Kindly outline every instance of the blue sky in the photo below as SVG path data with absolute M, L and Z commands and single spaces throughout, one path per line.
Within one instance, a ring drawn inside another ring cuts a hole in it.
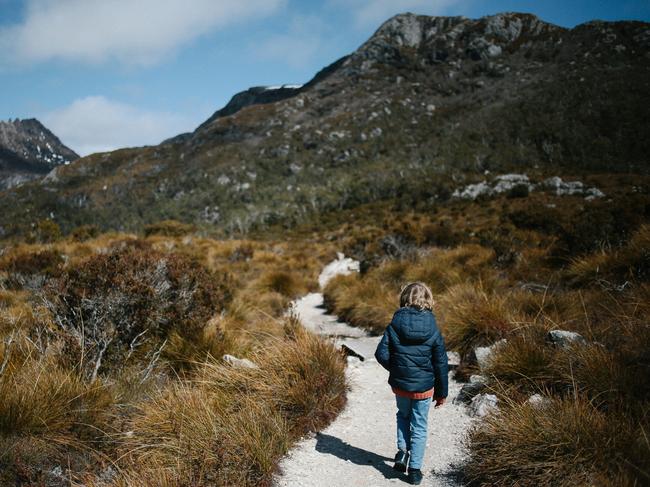
M 71 148 L 83 154 L 127 146 L 158 143 L 164 138 L 192 129 L 227 102 L 233 94 L 250 86 L 306 82 L 321 68 L 357 48 L 390 16 L 403 11 L 434 15 L 461 15 L 476 17 L 504 11 L 531 12 L 550 22 L 569 27 L 592 19 L 615 20 L 625 19 L 650 20 L 650 0 L 562 0 L 526 1 L 502 0 L 169 0 L 0 0 L 0 119 L 38 117 Z

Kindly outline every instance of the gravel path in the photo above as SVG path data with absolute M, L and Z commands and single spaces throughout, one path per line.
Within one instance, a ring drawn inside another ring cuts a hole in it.
M 275 487 L 336 487 L 401 485 L 406 477 L 392 469 L 392 460 L 395 453 L 395 398 L 387 383 L 387 373 L 372 356 L 380 337 L 369 336 L 362 330 L 337 321 L 335 317 L 326 314 L 322 306 L 323 296 L 314 292 L 295 302 L 295 310 L 306 328 L 329 337 L 365 357 L 364 362 L 355 357 L 348 357 L 347 374 L 351 388 L 346 408 L 329 427 L 297 444 L 281 462 L 280 471 L 274 482 Z M 429 437 L 423 469 L 425 476 L 423 486 L 459 486 L 454 466 L 462 463 L 467 456 L 461 444 L 464 434 L 473 420 L 465 413 L 465 406 L 452 404 L 462 385 L 450 377 L 448 402 L 439 409 L 431 408 L 429 416 Z

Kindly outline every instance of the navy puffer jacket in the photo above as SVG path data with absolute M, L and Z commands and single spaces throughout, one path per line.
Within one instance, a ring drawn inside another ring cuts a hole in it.
M 388 381 L 391 386 L 410 392 L 423 392 L 435 387 L 434 396 L 440 398 L 448 397 L 448 361 L 443 337 L 438 329 L 435 318 L 432 312 L 427 310 L 420 310 L 410 307 L 404 307 L 396 311 L 377 348 L 375 354 L 377 361 L 390 372 Z

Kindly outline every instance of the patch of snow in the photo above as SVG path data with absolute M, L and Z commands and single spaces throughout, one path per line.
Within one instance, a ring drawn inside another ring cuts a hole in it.
M 324 288 L 331 279 L 339 275 L 348 275 L 354 272 L 359 272 L 360 267 L 360 262 L 350 258 L 346 258 L 340 251 L 337 255 L 337 259 L 329 263 L 323 270 L 319 276 L 318 281 L 321 288 Z
M 265 91 L 277 90 L 282 89 L 298 89 L 302 87 L 304 85 L 300 84 L 285 84 L 281 85 L 273 85 L 264 87 Z

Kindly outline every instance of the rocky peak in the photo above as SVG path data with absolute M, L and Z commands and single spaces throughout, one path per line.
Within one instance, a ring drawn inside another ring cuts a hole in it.
M 18 119 L 6 121 L 0 121 L 0 189 L 19 184 L 27 180 L 42 176 L 57 166 L 68 163 L 79 158 L 76 153 L 61 143 L 57 137 L 35 118 L 22 120 Z
M 392 63 L 404 60 L 410 53 L 421 61 L 436 63 L 466 57 L 476 60 L 499 56 L 505 50 L 514 50 L 525 41 L 533 41 L 554 32 L 565 31 L 562 28 L 542 21 L 532 14 L 506 13 L 489 16 L 474 20 L 460 16 L 454 17 L 431 17 L 407 13 L 397 15 L 385 22 L 376 32 L 352 57 L 350 63 L 361 62 L 363 68 L 369 68 L 377 62 L 384 63 Z

